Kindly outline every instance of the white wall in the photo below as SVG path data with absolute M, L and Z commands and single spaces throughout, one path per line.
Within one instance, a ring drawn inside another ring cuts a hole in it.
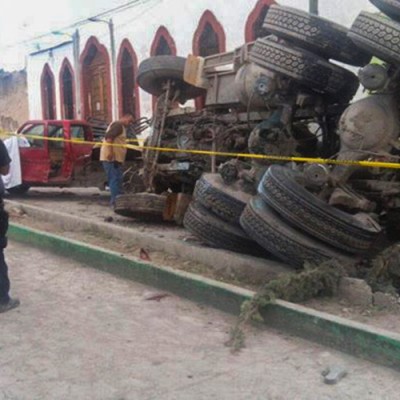
M 223 26 L 225 31 L 227 50 L 240 46 L 244 43 L 245 24 L 248 16 L 256 4 L 258 0 L 191 0 L 151 0 L 151 2 L 114 16 L 116 42 L 118 55 L 119 46 L 123 39 L 129 39 L 138 57 L 139 62 L 149 56 L 151 43 L 159 26 L 164 25 L 175 40 L 178 54 L 184 56 L 191 53 L 193 36 L 201 16 L 206 9 L 211 10 Z M 55 76 L 56 81 L 57 107 L 58 117 L 61 117 L 59 85 L 59 70 L 64 57 L 68 57 L 74 66 L 72 45 L 53 50 L 52 56 L 47 52 L 29 57 L 28 66 L 28 83 L 30 114 L 30 118 L 41 118 L 42 114 L 41 109 L 40 78 L 44 64 L 48 62 Z M 361 10 L 375 10 L 368 0 L 320 0 L 320 15 L 349 27 L 354 19 Z M 109 35 L 107 25 L 103 23 L 91 23 L 80 29 L 81 40 L 80 47 L 82 52 L 89 37 L 94 35 L 99 39 L 100 43 L 106 46 L 111 56 Z M 141 115 L 151 115 L 151 97 L 146 93 L 140 90 Z M 296 7 L 307 10 L 309 0 L 280 0 L 279 4 Z
M 29 111 L 30 119 L 42 119 L 41 88 L 41 77 L 44 66 L 47 62 L 55 78 L 55 88 L 56 98 L 57 114 L 58 118 L 61 118 L 60 84 L 59 75 L 62 64 L 65 58 L 68 58 L 73 65 L 73 51 L 72 44 L 67 44 L 67 45 L 29 57 L 27 66 L 28 84 L 28 89 Z

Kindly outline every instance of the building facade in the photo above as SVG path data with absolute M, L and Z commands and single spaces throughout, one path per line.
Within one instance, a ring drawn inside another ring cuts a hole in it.
M 189 54 L 205 56 L 233 49 L 264 35 L 262 23 L 269 7 L 275 0 L 233 0 L 229 1 L 215 0 L 188 1 L 184 0 L 143 0 L 140 5 L 112 16 L 113 26 L 103 20 L 94 20 L 80 27 L 79 32 L 57 46 L 32 53 L 28 60 L 28 79 L 29 111 L 31 119 L 87 118 L 91 117 L 109 122 L 127 111 L 132 112 L 136 118 L 151 115 L 154 99 L 137 87 L 136 78 L 139 63 L 150 56 L 159 55 L 179 55 L 185 57 Z M 375 10 L 368 0 L 320 0 L 320 15 L 349 27 L 360 10 Z M 309 0 L 279 0 L 280 4 L 308 10 Z
M 27 85 L 27 75 L 25 70 L 11 72 L 7 72 L 0 69 L 0 131 L 7 131 L 5 132 L 13 131 L 28 118 L 28 108 Z

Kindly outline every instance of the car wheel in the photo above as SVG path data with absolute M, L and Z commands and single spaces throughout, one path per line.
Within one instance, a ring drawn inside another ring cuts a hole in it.
M 195 201 L 191 203 L 185 215 L 183 223 L 185 228 L 204 242 L 212 246 L 242 253 L 254 254 L 267 253 L 263 252 L 255 242 L 248 238 L 247 234 L 239 227 L 228 223 L 213 214 L 199 203 Z
M 359 83 L 357 76 L 348 70 L 331 63 L 320 57 L 306 50 L 277 42 L 271 37 L 267 37 L 256 41 L 250 53 L 249 59 L 256 64 L 270 70 L 284 75 L 294 80 L 319 92 L 339 97 L 345 102 L 350 100 L 354 96 L 358 89 Z
M 330 259 L 337 259 L 346 262 L 352 262 L 351 256 L 338 251 L 294 228 L 282 219 L 282 217 L 266 204 L 259 196 L 255 196 L 250 201 L 246 207 L 241 217 L 241 225 L 251 238 L 268 251 L 295 268 L 302 268 L 305 262 L 319 264 Z
M 302 174 L 285 167 L 274 165 L 266 173 L 259 184 L 259 193 L 263 200 L 286 220 L 299 229 L 328 244 L 352 253 L 362 253 L 368 251 L 377 238 L 381 230 L 380 226 L 371 218 L 367 214 L 363 214 L 363 219 L 359 219 L 355 216 L 340 210 L 330 205 L 318 198 L 301 184 Z
M 263 27 L 268 31 L 277 36 L 292 42 L 296 45 L 328 59 L 333 59 L 348 64 L 356 66 L 365 66 L 370 60 L 372 56 L 358 48 L 347 36 L 348 29 L 340 25 L 321 17 L 294 8 L 274 5 L 268 11 Z
M 400 64 L 400 24 L 394 21 L 389 20 L 381 16 L 365 12 L 361 12 L 354 22 L 349 32 L 349 36 L 357 46 L 385 61 L 389 63 Z
M 12 188 L 6 189 L 9 194 L 15 196 L 21 196 L 25 194 L 29 191 L 30 187 L 29 185 L 25 184 L 21 184 Z
M 184 72 L 186 60 L 185 58 L 176 56 L 154 56 L 142 61 L 139 67 L 137 81 L 140 87 L 145 91 L 155 96 L 160 96 L 164 91 L 163 84 L 169 80 L 173 81 L 176 88 L 180 90 L 179 102 L 183 103 L 189 99 L 193 99 L 204 94 L 204 89 L 195 87 L 189 84 L 184 81 Z
M 397 0 L 371 0 L 369 1 L 385 14 L 391 18 L 395 20 L 400 22 L 400 2 Z
M 151 193 L 138 193 L 134 194 L 127 194 L 121 195 L 116 198 L 116 202 L 114 210 L 116 214 L 127 217 L 148 220 L 157 219 L 161 220 L 166 206 L 167 197 L 163 195 L 159 195 Z
M 251 195 L 246 193 L 241 190 L 237 183 L 230 185 L 226 185 L 219 174 L 203 174 L 196 184 L 193 196 L 201 205 L 210 210 L 225 221 L 228 222 L 239 225 L 240 217 L 247 203 L 250 199 Z

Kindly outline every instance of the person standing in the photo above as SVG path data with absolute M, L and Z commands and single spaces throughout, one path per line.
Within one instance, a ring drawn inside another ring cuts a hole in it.
M 127 149 L 125 148 L 127 135 L 126 131 L 128 127 L 134 120 L 132 114 L 125 114 L 121 119 L 110 124 L 106 132 L 104 140 L 101 149 L 100 156 L 100 160 L 106 173 L 111 195 L 110 205 L 114 208 L 116 197 L 122 193 L 122 181 L 123 179 L 122 166 L 125 161 Z
M 20 305 L 20 301 L 17 299 L 12 299 L 9 294 L 10 290 L 10 281 L 8 275 L 8 267 L 5 260 L 4 250 L 7 246 L 8 215 L 4 208 L 4 203 L 3 198 L 5 190 L 3 181 L 0 177 L 0 313 L 2 313 L 14 309 Z M 2 140 L 0 140 L 0 175 L 6 176 L 9 172 L 11 160 L 4 144 Z

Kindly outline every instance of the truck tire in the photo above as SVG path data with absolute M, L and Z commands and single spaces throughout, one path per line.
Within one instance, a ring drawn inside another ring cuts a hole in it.
M 168 80 L 174 81 L 176 86 L 180 91 L 179 101 L 183 103 L 189 99 L 193 99 L 203 94 L 205 89 L 197 88 L 183 81 L 186 59 L 182 57 L 172 56 L 154 56 L 142 61 L 139 67 L 137 78 L 138 85 L 145 91 L 155 96 L 159 96 L 164 92 L 163 83 Z
M 333 59 L 348 64 L 356 66 L 365 66 L 370 61 L 371 56 L 360 49 L 347 37 L 348 29 L 340 25 L 321 17 L 294 8 L 275 5 L 272 5 L 267 14 L 263 27 L 269 32 L 277 36 L 292 42 L 296 45 L 328 59 Z
M 190 204 L 190 205 L 185 215 L 183 223 L 185 228 L 204 242 L 214 247 L 221 248 L 232 251 L 250 254 L 260 254 L 262 251 L 257 244 L 247 237 L 246 233 L 241 228 L 228 223 L 214 215 L 199 203 L 195 201 Z
M 246 193 L 241 190 L 237 183 L 229 186 L 225 184 L 219 174 L 203 174 L 201 178 L 197 181 L 193 195 L 195 200 L 225 221 L 234 224 L 239 225 L 240 217 L 247 203 L 250 199 L 251 195 Z
M 146 220 L 162 220 L 164 210 L 166 206 L 166 196 L 149 193 L 138 193 L 136 194 L 129 194 L 121 195 L 116 198 L 116 202 L 114 210 L 115 213 L 122 216 Z
M 346 69 L 333 64 L 314 54 L 305 50 L 291 46 L 287 44 L 278 43 L 271 38 L 263 38 L 257 40 L 249 55 L 250 61 L 269 70 L 285 75 L 297 81 L 301 84 L 309 87 L 319 92 L 340 97 L 348 101 L 354 96 L 358 89 L 359 83 L 357 76 Z
M 281 166 L 275 165 L 270 167 L 262 179 L 259 186 L 259 194 L 265 202 L 291 224 L 314 237 L 330 245 L 351 253 L 363 253 L 369 250 L 371 246 L 376 240 L 381 229 L 377 223 L 368 217 L 368 222 L 363 223 L 352 215 L 336 208 L 319 199 L 298 182 L 302 174 Z
M 395 20 L 400 22 L 400 1 L 396 0 L 371 0 L 369 1 L 385 14 L 391 18 Z
M 394 21 L 389 20 L 381 16 L 365 12 L 361 12 L 355 20 L 350 30 L 348 35 L 355 44 L 366 51 L 389 63 L 400 64 L 400 24 Z
M 305 262 L 318 264 L 330 259 L 337 259 L 346 262 L 352 262 L 351 257 L 330 247 L 323 243 L 318 241 L 299 231 L 288 224 L 271 208 L 257 195 L 250 200 L 241 217 L 241 225 L 247 234 L 265 249 L 283 261 L 296 268 L 302 268 Z

